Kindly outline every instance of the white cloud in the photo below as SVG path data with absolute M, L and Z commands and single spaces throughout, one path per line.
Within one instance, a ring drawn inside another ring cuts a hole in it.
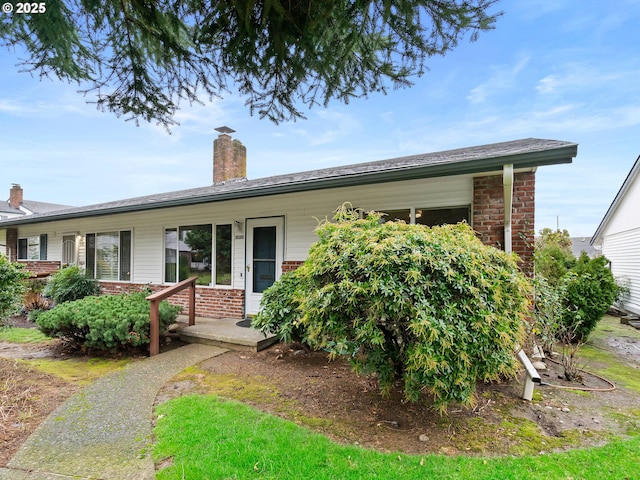
M 529 56 L 522 56 L 514 65 L 500 65 L 491 67 L 491 74 L 490 78 L 479 85 L 471 89 L 467 97 L 470 103 L 475 104 L 483 103 L 490 97 L 496 97 L 501 95 L 506 91 L 512 88 L 516 85 L 519 74 L 524 71 L 530 60 Z

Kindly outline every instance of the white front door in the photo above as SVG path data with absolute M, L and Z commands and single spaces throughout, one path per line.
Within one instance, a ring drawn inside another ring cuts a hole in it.
M 62 265 L 76 265 L 77 254 L 76 243 L 76 235 L 63 235 L 62 250 Z
M 283 217 L 268 217 L 270 218 L 248 219 L 246 230 L 246 302 L 246 315 L 254 315 L 258 313 L 263 292 L 279 278 L 282 272 L 283 250 L 283 235 L 284 221 Z

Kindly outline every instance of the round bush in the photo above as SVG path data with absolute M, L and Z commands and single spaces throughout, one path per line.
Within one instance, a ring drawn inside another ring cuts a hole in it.
M 140 347 L 148 345 L 150 341 L 150 305 L 146 298 L 149 293 L 138 292 L 127 294 L 98 296 L 90 296 L 76 301 L 59 304 L 51 310 L 39 314 L 36 319 L 36 323 L 42 332 L 49 336 L 61 338 L 78 347 L 103 351 L 113 351 L 129 347 Z M 175 319 L 181 308 L 162 301 L 159 308 L 160 326 L 161 332 Z
M 424 391 L 432 393 L 436 408 L 444 409 L 452 401 L 473 405 L 476 382 L 493 380 L 516 373 L 514 353 L 524 334 L 528 302 L 529 283 L 517 267 L 516 257 L 482 244 L 468 225 L 462 224 L 430 228 L 394 222 L 381 223 L 380 215 L 371 213 L 363 220 L 356 219 L 352 212 L 342 208 L 336 216 L 337 223 L 325 223 L 318 228 L 319 241 L 313 245 L 304 264 L 294 272 L 285 276 L 264 293 L 262 310 L 253 323 L 263 331 L 272 331 L 285 339 L 299 339 L 316 349 L 324 349 L 332 355 L 349 355 L 356 370 L 377 372 L 382 393 L 388 393 L 396 379 L 403 379 L 406 399 L 416 402 Z
M 61 269 L 51 276 L 43 292 L 44 296 L 52 298 L 57 304 L 81 299 L 88 296 L 97 295 L 100 293 L 100 287 L 98 281 L 92 278 L 87 276 L 85 271 L 76 266 L 72 266 Z
M 584 342 L 596 326 L 598 322 L 613 304 L 619 292 L 619 288 L 608 266 L 609 261 L 603 256 L 590 259 L 584 252 L 577 262 L 576 266 L 566 274 L 564 296 L 563 301 L 564 305 L 562 321 L 565 327 L 569 329 L 574 341 Z

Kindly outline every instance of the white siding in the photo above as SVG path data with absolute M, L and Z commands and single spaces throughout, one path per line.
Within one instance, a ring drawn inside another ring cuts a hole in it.
M 0 230 L 0 254 L 5 255 L 6 255 L 6 230 Z
M 132 281 L 136 283 L 161 283 L 163 279 L 164 251 L 164 228 L 201 224 L 233 224 L 233 288 L 244 288 L 245 241 L 244 232 L 246 219 L 273 216 L 285 216 L 284 261 L 304 260 L 312 243 L 318 240 L 314 231 L 320 219 L 331 218 L 335 209 L 344 202 L 351 202 L 353 206 L 368 210 L 389 210 L 415 208 L 432 208 L 471 205 L 473 197 L 473 181 L 471 176 L 462 176 L 388 183 L 367 186 L 347 187 L 318 191 L 296 193 L 189 206 L 185 206 L 138 212 L 18 226 L 19 237 L 47 233 L 49 242 L 48 260 L 61 260 L 63 234 L 77 233 L 79 241 L 79 262 L 84 268 L 85 251 L 84 234 L 122 230 L 132 230 L 133 248 Z M 240 222 L 241 228 L 236 227 L 235 221 Z
M 622 305 L 624 309 L 640 315 L 640 227 L 633 229 L 606 236 L 603 241 L 602 250 L 603 255 L 611 262 L 611 268 L 612 272 L 618 281 L 626 285 L 630 288 L 630 294 L 625 303 Z
M 618 204 L 602 235 L 604 236 L 626 231 L 636 228 L 640 228 L 640 173 L 631 182 L 624 195 Z M 640 244 L 635 248 L 640 251 Z

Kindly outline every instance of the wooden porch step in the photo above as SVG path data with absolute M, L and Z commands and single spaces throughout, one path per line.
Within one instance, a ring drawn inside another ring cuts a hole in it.
M 630 320 L 629 319 L 628 324 L 636 329 L 639 329 L 640 331 L 640 320 Z
M 248 351 L 256 352 L 267 348 L 277 341 L 275 335 L 266 335 L 250 327 L 236 325 L 239 319 L 215 319 L 196 317 L 195 325 L 182 327 L 178 331 L 181 340 L 188 343 L 200 343 L 217 346 L 233 350 Z M 178 317 L 179 321 L 188 321 L 188 319 Z

